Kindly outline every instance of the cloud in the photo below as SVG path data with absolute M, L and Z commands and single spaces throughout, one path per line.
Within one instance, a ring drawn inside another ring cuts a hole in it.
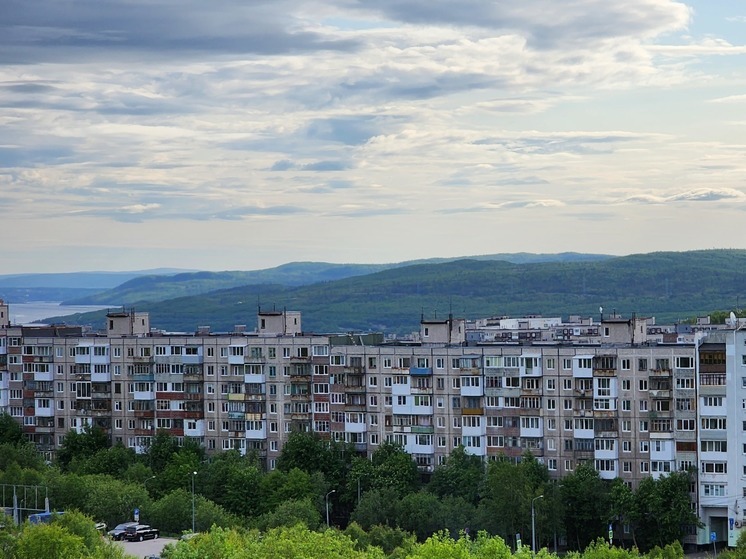
M 733 45 L 724 39 L 712 37 L 708 37 L 696 42 L 691 42 L 687 44 L 669 44 L 665 45 L 661 44 L 647 46 L 648 50 L 654 54 L 665 55 L 671 57 L 683 56 L 684 57 L 692 57 L 706 55 L 738 55 L 746 53 L 746 45 Z
M 343 171 L 348 169 L 352 166 L 349 162 L 341 161 L 319 161 L 303 164 L 299 164 L 285 159 L 275 162 L 270 168 L 271 171 L 288 171 L 292 170 L 299 171 L 328 172 Z
M 288 0 L 257 0 L 244 4 L 226 0 L 215 0 L 208 4 L 195 0 L 183 0 L 177 4 L 163 0 L 100 3 L 94 0 L 78 0 L 72 7 L 52 0 L 40 0 L 30 4 L 21 0 L 6 0 L 3 4 L 3 14 L 0 25 L 0 63 L 61 62 L 76 56 L 78 61 L 104 60 L 114 58 L 134 59 L 148 53 L 154 58 L 166 59 L 225 55 L 273 55 L 305 51 L 332 50 L 349 51 L 360 47 L 354 39 L 333 37 L 320 31 L 305 28 L 296 3 Z
M 447 0 L 358 0 L 351 3 L 360 9 L 375 12 L 393 20 L 418 25 L 425 24 L 470 26 L 488 29 L 492 32 L 517 32 L 529 37 L 529 42 L 543 48 L 554 47 L 562 43 L 612 39 L 619 36 L 634 35 L 653 37 L 663 32 L 682 28 L 690 21 L 691 11 L 684 3 L 665 0 L 638 0 L 622 3 L 604 3 L 603 7 L 594 0 L 580 0 L 569 3 L 558 3 L 551 0 L 533 0 L 517 4 L 508 2 L 486 2 L 479 0 L 464 0 L 460 2 L 451 2 Z
M 469 207 L 448 208 L 439 210 L 439 213 L 448 214 L 486 212 L 499 210 L 522 209 L 545 208 L 556 208 L 563 207 L 567 204 L 559 200 L 545 199 L 539 199 L 535 200 L 519 200 L 500 202 L 485 202 Z
M 652 194 L 638 194 L 626 197 L 621 202 L 626 203 L 663 204 L 681 202 L 709 202 L 725 200 L 746 200 L 746 194 L 739 190 L 728 188 L 715 189 L 713 188 L 699 188 L 667 196 Z
M 717 98 L 709 100 L 710 103 L 735 103 L 746 102 L 746 94 L 740 94 L 738 95 L 732 95 L 724 97 Z

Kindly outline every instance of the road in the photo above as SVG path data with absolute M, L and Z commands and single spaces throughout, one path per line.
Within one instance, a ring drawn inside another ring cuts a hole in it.
M 143 558 L 148 556 L 159 555 L 164 546 L 169 543 L 178 541 L 173 538 L 159 538 L 154 540 L 146 540 L 142 542 L 131 542 L 125 541 L 121 543 L 126 553 L 134 557 Z

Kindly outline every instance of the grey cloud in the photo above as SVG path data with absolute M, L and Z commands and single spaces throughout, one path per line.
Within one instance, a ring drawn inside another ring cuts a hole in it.
M 570 3 L 551 0 L 531 0 L 524 2 L 496 2 L 485 0 L 464 0 L 457 2 L 446 0 L 355 0 L 354 5 L 360 9 L 379 13 L 391 19 L 412 24 L 429 24 L 470 26 L 485 28 L 494 32 L 509 31 L 521 33 L 536 47 L 554 47 L 560 44 L 575 43 L 599 39 L 606 39 L 628 35 L 647 35 L 656 34 L 673 27 L 681 27 L 688 22 L 690 15 L 688 8 L 680 3 L 651 0 L 631 0 L 627 2 L 600 2 L 596 0 L 580 0 Z
M 553 154 L 566 152 L 584 154 L 611 153 L 611 144 L 638 140 L 643 137 L 631 134 L 621 135 L 588 135 L 579 133 L 572 135 L 556 135 L 516 138 L 485 138 L 474 141 L 475 145 L 498 145 L 509 151 L 526 154 Z
M 317 50 L 354 50 L 360 45 L 355 41 L 327 37 L 318 32 L 303 31 L 299 22 L 292 19 L 293 9 L 297 7 L 293 2 L 256 0 L 244 3 L 231 0 L 215 0 L 207 3 L 196 0 L 171 1 L 159 0 L 120 2 L 102 2 L 95 0 L 78 0 L 71 4 L 48 0 L 4 0 L 0 22 L 0 62 L 13 63 L 102 59 L 111 59 L 124 55 L 133 58 L 140 58 L 147 52 L 150 58 L 190 57 L 200 53 L 227 54 L 262 54 L 266 55 Z
M 0 168 L 7 167 L 34 167 L 38 165 L 51 165 L 65 163 L 71 161 L 75 153 L 70 147 L 64 146 L 52 146 L 29 148 L 4 147 L 0 146 Z
M 630 196 L 623 199 L 622 202 L 630 203 L 651 204 L 662 204 L 680 202 L 711 202 L 723 200 L 746 200 L 746 194 L 739 190 L 727 188 L 716 189 L 712 188 L 699 188 L 668 196 L 664 196 L 657 194 L 639 194 Z
M 349 145 L 357 145 L 364 144 L 372 137 L 378 134 L 380 127 L 377 123 L 375 117 L 369 116 L 361 116 L 357 117 L 337 117 L 313 120 L 308 126 L 306 130 L 307 137 L 311 139 L 329 141 L 341 143 Z
M 341 171 L 349 169 L 351 166 L 348 162 L 336 160 L 319 161 L 305 164 L 298 164 L 286 159 L 275 162 L 270 168 L 271 171 L 287 171 L 291 170 L 302 171 L 329 172 Z
M 404 215 L 410 213 L 408 210 L 397 208 L 387 208 L 367 207 L 365 208 L 359 208 L 346 210 L 342 209 L 335 212 L 331 212 L 326 215 L 337 217 L 359 218 L 360 217 L 371 217 L 395 215 Z

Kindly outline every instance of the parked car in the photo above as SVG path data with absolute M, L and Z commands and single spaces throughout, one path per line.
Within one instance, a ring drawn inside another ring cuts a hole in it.
M 116 541 L 120 541 L 124 539 L 125 532 L 127 527 L 133 526 L 137 526 L 139 524 L 136 522 L 126 522 L 117 525 L 117 526 L 108 532 L 109 537 Z
M 159 530 L 148 525 L 142 524 L 137 524 L 133 526 L 128 526 L 125 530 L 124 539 L 128 541 L 142 541 L 146 539 L 156 539 L 159 535 Z

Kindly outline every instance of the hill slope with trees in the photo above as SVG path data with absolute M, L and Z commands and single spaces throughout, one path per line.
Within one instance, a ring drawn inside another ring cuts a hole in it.
M 257 307 L 303 311 L 304 330 L 311 332 L 380 331 L 404 333 L 416 330 L 421 315 L 444 317 L 450 313 L 465 318 L 492 316 L 538 314 L 546 316 L 597 315 L 599 306 L 627 315 L 634 313 L 656 316 L 660 320 L 681 320 L 720 309 L 735 309 L 746 284 L 746 250 L 709 250 L 677 253 L 663 252 L 612 258 L 596 261 L 547 262 L 520 264 L 489 260 L 464 260 L 399 267 L 361 276 L 297 287 L 272 284 L 250 285 L 158 302 L 137 303 L 137 309 L 150 312 L 152 326 L 169 331 L 194 331 L 198 325 L 210 325 L 214 331 L 230 331 L 236 324 L 254 325 Z M 103 313 L 89 313 L 65 318 L 64 322 L 88 324 L 99 328 L 103 323 Z

